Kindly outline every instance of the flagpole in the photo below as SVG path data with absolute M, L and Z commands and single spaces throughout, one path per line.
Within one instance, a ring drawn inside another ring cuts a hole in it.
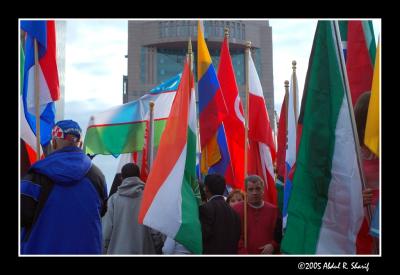
M 297 129 L 298 118 L 298 114 L 297 103 L 298 102 L 297 85 L 296 66 L 296 64 L 297 64 L 295 60 L 292 61 L 293 77 L 292 81 L 293 85 L 293 102 L 295 118 L 295 125 Z
M 41 142 L 40 137 L 40 101 L 39 80 L 39 70 L 38 53 L 38 49 L 37 40 L 35 37 L 34 42 L 34 48 L 35 68 L 34 72 L 35 76 L 35 101 L 36 121 L 36 140 L 37 156 L 37 160 L 41 159 L 40 158 L 40 146 Z
M 149 162 L 148 167 L 150 173 L 150 171 L 153 163 L 154 139 L 154 107 L 155 103 L 152 101 L 150 101 L 149 104 L 150 109 L 149 128 L 149 135 L 148 154 L 148 160 Z
M 289 82 L 290 81 L 286 80 L 284 82 L 285 91 L 285 95 L 287 99 L 285 103 L 286 111 L 285 128 L 285 134 L 286 138 L 285 145 L 285 152 L 288 146 L 288 130 L 289 106 L 289 102 L 290 98 L 289 93 Z M 284 184 L 286 180 L 287 179 L 284 179 Z M 285 166 L 286 168 L 286 165 Z
M 356 145 L 356 152 L 359 171 L 361 178 L 362 190 L 366 189 L 366 182 L 362 163 L 360 151 L 360 145 L 358 137 L 357 127 L 355 127 L 356 123 L 355 122 L 354 112 L 353 108 L 351 104 L 352 100 L 351 99 L 349 84 L 348 79 L 343 53 L 340 34 L 339 30 L 338 21 L 333 21 L 333 22 L 336 46 L 338 47 L 340 59 L 339 60 L 342 73 L 345 83 L 345 91 L 347 99 L 347 102 L 352 124 L 353 135 Z M 370 205 L 367 205 L 367 218 L 369 225 L 371 222 L 371 217 L 372 217 Z
M 248 172 L 248 126 L 249 120 L 248 122 L 249 106 L 249 59 L 251 52 L 250 53 L 251 45 L 251 41 L 247 41 L 246 46 L 245 62 L 246 66 L 246 88 L 245 92 L 246 96 L 245 129 L 245 145 L 244 150 L 245 154 L 244 161 L 244 173 L 246 179 Z M 247 250 L 247 193 L 245 189 L 244 212 L 244 246 Z

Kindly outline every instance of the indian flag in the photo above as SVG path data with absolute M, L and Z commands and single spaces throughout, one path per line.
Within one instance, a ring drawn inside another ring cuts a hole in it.
M 199 201 L 196 197 L 198 192 L 195 173 L 196 159 L 196 114 L 195 101 L 194 80 L 186 61 L 181 82 L 178 88 L 176 96 L 171 108 L 171 112 L 161 139 L 157 155 L 147 180 L 139 215 L 139 223 L 143 224 L 155 229 L 176 240 L 193 253 L 198 254 L 202 253 L 202 234 L 198 211 Z
M 163 131 L 165 127 L 180 79 L 181 75 L 178 74 L 150 91 L 149 93 L 134 101 L 118 106 L 97 114 L 91 117 L 89 123 L 85 137 L 84 144 L 84 149 L 85 153 L 93 154 L 114 155 L 116 158 L 119 154 L 142 151 L 144 143 L 144 139 L 146 124 L 149 120 L 150 111 L 149 102 L 152 101 L 155 103 L 154 110 L 154 147 L 158 146 Z
M 345 86 L 345 77 L 341 65 L 344 61 L 336 39 L 337 29 L 333 21 L 319 21 L 317 27 L 310 58 L 300 115 L 298 124 L 302 124 L 302 134 L 298 151 L 292 191 L 288 206 L 288 217 L 286 230 L 281 245 L 282 252 L 289 254 L 356 254 L 356 239 L 363 217 L 362 195 L 360 171 L 357 159 L 352 123 Z

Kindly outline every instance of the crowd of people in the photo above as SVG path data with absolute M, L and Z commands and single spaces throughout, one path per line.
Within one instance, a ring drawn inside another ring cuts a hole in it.
M 34 163 L 21 181 L 21 254 L 116 254 L 120 255 L 133 254 L 192 254 L 182 244 L 154 229 L 138 223 L 138 216 L 145 184 L 140 178 L 140 169 L 135 163 L 128 163 L 122 167 L 121 173 L 117 174 L 108 195 L 104 175 L 82 151 L 82 131 L 77 122 L 70 120 L 64 120 L 56 123 L 52 132 L 52 152 L 45 158 Z M 216 174 L 210 174 L 204 177 L 204 183 L 199 183 L 203 200 L 199 208 L 199 216 L 202 230 L 203 254 L 215 255 L 220 254 L 280 254 L 280 244 L 282 237 L 282 218 L 278 207 L 264 200 L 265 184 L 260 176 L 252 175 L 245 178 L 245 190 L 232 190 L 227 194 L 227 185 L 223 176 Z M 376 182 L 371 186 L 371 173 L 367 173 L 368 187 L 363 191 L 365 205 L 376 203 L 371 190 L 376 189 Z M 366 150 L 363 145 L 364 155 Z

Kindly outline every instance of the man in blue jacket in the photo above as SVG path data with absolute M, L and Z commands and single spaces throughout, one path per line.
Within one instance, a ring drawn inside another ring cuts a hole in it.
M 20 190 L 21 204 L 21 254 L 102 254 L 102 233 L 101 218 L 106 211 L 107 190 L 103 173 L 94 165 L 89 157 L 82 152 L 81 129 L 76 121 L 64 120 L 56 123 L 52 132 L 52 144 L 53 152 L 43 159 L 33 164 L 28 173 L 21 182 Z

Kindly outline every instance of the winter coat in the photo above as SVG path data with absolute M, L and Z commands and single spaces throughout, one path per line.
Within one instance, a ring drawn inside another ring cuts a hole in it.
M 162 243 L 161 234 L 144 225 L 138 223 L 138 216 L 144 188 L 144 183 L 137 177 L 130 177 L 124 179 L 118 189 L 108 200 L 108 210 L 106 214 L 103 218 L 103 234 L 104 254 L 156 254 L 161 252 Z
M 21 182 L 21 223 L 22 227 L 21 242 L 21 254 L 100 254 L 102 246 L 101 215 L 105 208 L 105 203 L 107 195 L 104 175 L 78 147 L 69 146 L 52 153 L 42 160 L 35 163 L 29 170 L 27 175 Z

